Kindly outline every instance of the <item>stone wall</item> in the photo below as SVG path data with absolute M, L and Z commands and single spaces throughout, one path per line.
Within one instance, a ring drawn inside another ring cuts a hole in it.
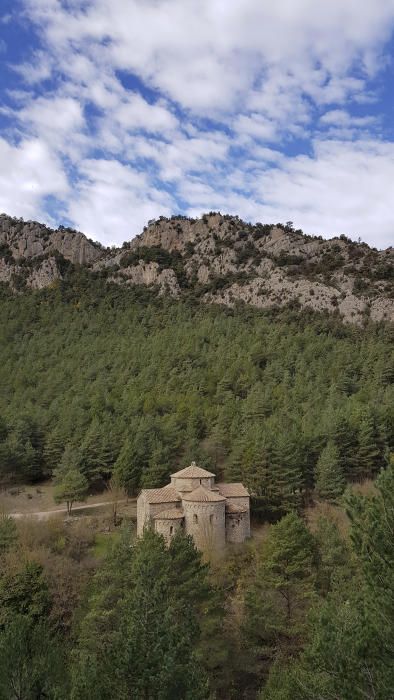
M 227 502 L 232 503 L 236 505 L 246 509 L 248 511 L 244 514 L 245 520 L 245 526 L 246 538 L 250 537 L 250 498 L 247 496 L 241 497 L 237 497 L 231 496 L 233 497 L 227 497 Z
M 169 520 L 171 519 L 161 520 L 154 520 L 155 524 L 155 531 L 160 534 L 163 535 L 168 545 L 171 539 L 178 531 L 183 529 L 183 520 L 179 519 Z
M 143 532 L 147 519 L 147 506 L 144 494 L 140 494 L 137 499 L 137 536 L 142 536 Z
M 230 543 L 243 543 L 250 535 L 249 511 L 244 513 L 234 514 L 226 514 L 226 541 Z
M 147 503 L 145 494 L 140 494 L 137 500 L 137 536 L 141 536 L 145 526 L 151 523 L 154 516 L 161 512 L 175 508 L 180 506 L 180 501 L 160 503 Z
M 210 490 L 214 484 L 214 477 L 193 478 L 171 477 L 171 485 L 178 491 L 191 491 L 195 489 L 201 485 Z
M 216 502 L 199 502 L 183 501 L 183 507 L 185 515 L 185 532 L 193 536 L 196 546 L 201 550 L 208 553 L 213 552 L 218 552 L 224 549 L 225 545 L 225 500 Z

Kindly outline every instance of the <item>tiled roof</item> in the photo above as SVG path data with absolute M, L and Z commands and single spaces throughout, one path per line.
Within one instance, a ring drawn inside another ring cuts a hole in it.
M 192 461 L 191 465 L 171 475 L 172 477 L 187 478 L 204 478 L 216 476 L 214 474 L 196 465 L 196 463 Z
M 170 485 L 161 488 L 153 489 L 145 489 L 141 492 L 145 495 L 148 503 L 158 503 L 175 502 L 181 500 L 179 495 L 175 489 Z
M 242 483 L 226 483 L 222 482 L 217 484 L 220 493 L 226 498 L 231 497 L 247 497 L 250 495 L 247 490 Z
M 167 510 L 163 511 L 162 511 L 154 516 L 153 520 L 168 520 L 183 519 L 184 517 L 184 513 L 182 509 L 175 508 Z
M 226 504 L 226 514 L 231 514 L 229 515 L 236 514 L 240 514 L 246 512 L 247 512 L 247 508 L 244 506 L 240 506 L 230 502 L 229 502 L 227 503 Z
M 219 502 L 225 500 L 224 496 L 215 491 L 211 491 L 200 485 L 190 493 L 187 493 L 182 496 L 182 501 L 201 502 Z

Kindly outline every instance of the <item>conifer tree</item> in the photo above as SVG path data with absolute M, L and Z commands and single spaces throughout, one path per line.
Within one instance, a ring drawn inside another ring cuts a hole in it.
M 357 431 L 346 416 L 340 416 L 334 427 L 332 437 L 338 449 L 339 462 L 343 473 L 346 479 L 353 480 L 357 478 Z
M 47 622 L 43 620 L 35 622 L 28 617 L 15 612 L 7 627 L 0 629 L 0 700 L 27 700 L 39 698 L 55 698 L 59 700 L 65 700 L 68 696 L 68 686 L 67 662 L 65 658 L 64 649 Z
M 141 484 L 144 488 L 157 488 L 162 486 L 168 481 L 169 471 L 171 462 L 168 458 L 168 453 L 166 449 L 154 449 L 148 465 L 142 477 Z
M 339 460 L 339 452 L 333 441 L 329 441 L 321 453 L 317 463 L 315 476 L 316 480 L 316 489 L 319 497 L 329 500 L 334 500 L 343 493 L 345 486 L 345 480 Z
M 271 473 L 271 477 L 272 481 L 270 486 L 274 497 L 278 498 L 277 502 L 273 501 L 273 505 L 276 509 L 278 514 L 284 514 L 294 509 L 298 509 L 301 503 L 303 487 L 303 480 L 302 467 L 299 453 L 297 440 L 283 428 L 276 436 L 276 441 L 271 451 L 270 457 Z
M 348 513 L 351 520 L 351 542 L 359 566 L 347 582 L 342 577 L 329 593 L 322 605 L 316 608 L 311 618 L 311 634 L 300 660 L 288 666 L 277 665 L 261 695 L 264 700 L 300 700 L 320 698 L 340 698 L 344 700 L 364 700 L 368 698 L 391 700 L 394 684 L 394 547 L 392 534 L 394 530 L 394 470 L 392 465 L 381 473 L 376 483 L 377 494 L 367 497 L 351 495 L 348 499 Z
M 251 672 L 259 677 L 269 666 L 275 656 L 281 650 L 285 654 L 290 642 L 297 647 L 297 640 L 305 625 L 305 612 L 312 598 L 315 578 L 314 563 L 314 541 L 303 521 L 294 513 L 289 513 L 271 528 L 268 538 L 258 555 L 254 578 L 247 589 L 245 595 L 244 643 L 249 648 L 249 658 L 252 663 Z
M 67 512 L 71 516 L 72 506 L 75 501 L 84 501 L 86 497 L 89 485 L 87 479 L 80 469 L 81 459 L 81 455 L 79 451 L 70 445 L 67 445 L 62 457 L 60 467 L 54 473 L 54 499 L 56 503 L 66 502 Z
M 55 469 L 59 468 L 64 449 L 64 439 L 61 434 L 59 429 L 57 427 L 49 433 L 45 441 L 44 448 L 44 457 L 47 471 L 51 475 Z
M 358 436 L 358 445 L 355 457 L 357 477 L 361 480 L 376 474 L 383 465 L 383 460 L 378 447 L 373 421 L 370 416 L 366 416 L 360 421 Z
M 107 699 L 113 697 L 114 686 L 119 698 L 171 700 L 178 697 L 187 700 L 205 700 L 208 696 L 207 679 L 195 655 L 195 649 L 199 636 L 199 623 L 197 612 L 202 601 L 199 600 L 200 578 L 204 570 L 199 562 L 199 556 L 191 541 L 176 540 L 170 553 L 166 548 L 163 538 L 147 529 L 144 534 L 133 547 L 129 568 L 116 574 L 120 580 L 116 587 L 111 586 L 113 600 L 105 594 L 107 613 L 111 621 L 110 633 L 105 642 L 105 660 L 103 656 L 102 639 L 97 639 L 97 624 L 104 624 L 103 631 L 105 635 L 105 610 L 97 617 L 90 620 L 90 625 L 81 639 L 73 675 L 73 700 Z M 99 649 L 104 665 L 100 668 L 96 654 Z M 194 592 L 192 578 L 196 574 L 196 588 Z M 190 608 L 184 596 L 190 597 Z M 176 590 L 179 577 L 179 596 Z

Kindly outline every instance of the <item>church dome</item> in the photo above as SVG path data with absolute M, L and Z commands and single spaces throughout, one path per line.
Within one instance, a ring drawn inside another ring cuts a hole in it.
M 180 478 L 205 478 L 214 477 L 214 474 L 196 465 L 197 464 L 193 461 L 191 465 L 171 475 L 171 477 Z

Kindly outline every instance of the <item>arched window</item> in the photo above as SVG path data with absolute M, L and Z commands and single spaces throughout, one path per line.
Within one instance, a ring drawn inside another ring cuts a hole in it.
M 170 527 L 170 535 L 174 534 L 173 533 L 173 529 L 174 529 L 172 525 Z
M 193 522 L 196 523 L 198 522 L 198 518 L 197 514 L 194 514 L 193 517 Z
M 210 514 L 209 518 L 210 520 L 211 525 L 213 522 L 213 514 Z

